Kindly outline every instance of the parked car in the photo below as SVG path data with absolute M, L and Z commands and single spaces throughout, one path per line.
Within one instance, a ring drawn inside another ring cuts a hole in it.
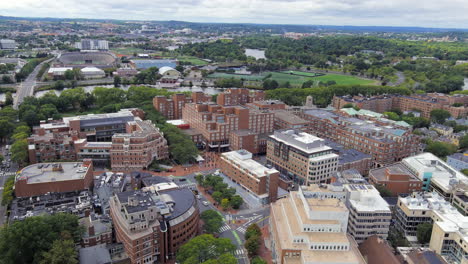
M 207 201 L 203 201 L 203 203 L 202 201 L 203 205 L 208 206 L 210 203 Z
M 196 195 L 197 200 L 198 199 L 201 199 L 201 195 Z

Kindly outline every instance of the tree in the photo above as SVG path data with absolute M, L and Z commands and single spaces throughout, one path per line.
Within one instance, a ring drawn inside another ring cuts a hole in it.
M 251 238 L 252 237 L 260 237 L 261 235 L 261 231 L 260 227 L 256 224 L 250 224 L 246 230 L 245 235 L 245 240 L 247 240 Z
M 246 249 L 250 258 L 257 255 L 260 247 L 260 238 L 256 236 L 250 238 L 245 242 L 244 246 Z
M 4 161 L 4 156 L 0 154 L 0 163 Z
M 401 119 L 399 115 L 397 113 L 391 112 L 384 112 L 384 115 L 388 117 L 387 118 L 391 120 L 398 121 Z
M 11 92 L 7 92 L 5 96 L 5 106 L 8 106 L 13 105 L 13 97 Z
M 73 70 L 66 70 L 64 74 L 65 79 L 68 80 L 73 80 L 75 78 L 75 74 L 74 74 Z
M 242 197 L 238 195 L 235 195 L 231 197 L 230 203 L 232 208 L 235 209 L 239 209 L 243 202 L 243 201 Z
M 201 264 L 236 264 L 238 263 L 236 258 L 230 253 L 224 253 L 216 259 L 211 259 L 204 262 Z
M 461 171 L 464 175 L 468 176 L 468 169 L 462 169 Z
M 51 249 L 43 254 L 43 260 L 39 263 L 44 264 L 78 264 L 77 254 L 75 250 L 75 246 L 73 240 L 66 240 L 58 239 L 53 242 Z
M 267 262 L 263 259 L 261 257 L 257 256 L 258 257 L 254 257 L 251 262 L 251 264 L 267 264 Z
M 214 193 L 213 191 L 212 197 L 216 202 L 221 203 L 221 201 L 223 198 L 223 196 L 221 192 L 219 191 L 215 191 Z
M 207 233 L 218 233 L 222 225 L 224 220 L 223 217 L 214 210 L 206 210 L 201 214 L 200 218 L 203 220 L 204 224 L 204 228 Z
M 229 199 L 225 198 L 223 200 L 222 198 L 221 204 L 221 208 L 222 206 L 223 210 L 227 210 L 229 208 L 230 202 L 229 204 Z
M 116 87 L 120 87 L 122 81 L 120 76 L 116 75 L 115 77 L 114 75 L 114 86 Z
M 230 239 L 226 238 L 216 238 L 209 234 L 203 234 L 192 239 L 180 247 L 180 248 L 176 255 L 177 261 L 182 264 L 195 264 L 202 263 L 209 260 L 217 259 L 221 259 L 221 256 L 225 254 L 232 254 L 236 247 L 231 243 Z M 224 259 L 228 258 L 225 255 L 223 258 Z
M 417 226 L 417 238 L 419 243 L 424 244 L 429 243 L 430 239 L 431 239 L 433 224 L 429 223 L 422 223 Z
M 2 193 L 2 197 L 1 204 L 4 206 L 10 205 L 13 200 L 14 196 L 13 195 L 13 189 L 15 181 L 15 177 L 16 176 L 12 175 L 5 181 L 4 185 L 4 189 Z
M 461 149 L 465 149 L 468 148 L 468 134 L 466 135 L 465 135 L 461 138 L 459 142 L 459 146 Z
M 182 65 L 178 65 L 175 67 L 175 71 L 176 70 L 182 74 L 184 71 L 184 67 Z
M 27 139 L 22 139 L 14 142 L 11 147 L 11 160 L 17 163 L 22 164 L 27 163 L 28 161 L 28 146 Z
M 430 112 L 430 114 L 431 120 L 437 123 L 442 124 L 446 121 L 447 118 L 451 117 L 450 111 L 449 113 L 448 111 L 441 109 L 435 109 Z
M 448 143 L 437 141 L 429 141 L 426 147 L 425 151 L 430 152 L 438 157 L 443 158 L 456 152 L 457 151 L 457 147 L 455 145 Z
M 379 184 L 380 185 L 375 185 L 375 187 L 379 192 L 382 197 L 392 197 L 393 195 L 393 193 L 387 188 L 383 185 Z

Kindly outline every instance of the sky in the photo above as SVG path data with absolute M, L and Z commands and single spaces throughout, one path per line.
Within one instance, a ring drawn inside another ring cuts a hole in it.
M 174 20 L 196 22 L 287 24 L 331 25 L 378 26 L 409 26 L 447 28 L 468 28 L 468 0 L 168 0 L 4 0 L 0 0 L 0 15 L 26 17 L 84 18 L 105 19 L 153 20 Z

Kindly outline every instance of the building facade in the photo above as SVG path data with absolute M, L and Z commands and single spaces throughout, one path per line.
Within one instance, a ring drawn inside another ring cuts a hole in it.
M 223 106 L 233 106 L 244 105 L 248 103 L 251 103 L 255 101 L 262 101 L 265 99 L 265 95 L 264 91 L 255 91 L 251 93 L 250 89 L 235 88 L 231 88 L 223 92 L 218 94 L 217 99 L 217 104 Z
M 332 148 L 328 147 L 323 139 L 311 135 L 307 133 L 296 130 L 280 130 L 274 132 L 274 135 L 269 136 L 267 144 L 267 163 L 278 170 L 283 175 L 299 185 L 304 185 L 329 182 L 333 174 L 337 171 L 338 163 L 338 155 L 333 152 Z
M 384 187 L 390 191 L 393 196 L 398 196 L 404 194 L 408 194 L 421 191 L 423 188 L 423 182 L 406 167 L 403 162 L 399 162 L 394 164 L 379 168 L 371 169 L 369 172 L 369 182 L 375 185 L 380 185 Z
M 186 97 L 185 94 L 174 94 L 170 99 L 164 96 L 156 96 L 153 100 L 153 105 L 157 111 L 158 111 L 169 120 L 182 118 L 182 109 L 186 103 L 200 103 L 207 102 L 211 101 L 211 96 L 206 95 L 202 92 L 193 92 L 191 97 Z

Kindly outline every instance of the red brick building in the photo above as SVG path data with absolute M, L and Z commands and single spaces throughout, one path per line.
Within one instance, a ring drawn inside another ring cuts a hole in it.
M 82 236 L 81 245 L 83 247 L 89 247 L 94 246 L 100 244 L 111 244 L 113 239 L 112 238 L 112 224 L 109 222 L 103 222 L 99 219 L 96 218 L 94 214 L 90 214 L 90 215 L 79 220 L 81 225 L 84 226 L 84 232 Z
M 264 91 L 258 90 L 260 91 L 254 91 L 252 92 L 248 89 L 236 88 L 232 88 L 222 93 L 218 94 L 217 99 L 217 104 L 224 106 L 231 106 L 244 105 L 248 103 L 251 103 L 255 101 L 262 101 L 265 99 L 265 95 Z
M 93 184 L 93 165 L 91 160 L 87 159 L 81 163 L 71 162 L 49 163 L 42 163 L 30 165 L 22 169 L 17 176 L 15 182 L 15 193 L 16 197 L 27 197 L 43 195 L 47 193 L 60 192 L 70 192 L 90 189 Z
M 180 119 L 182 116 L 182 109 L 186 103 L 200 103 L 207 102 L 211 101 L 211 96 L 206 95 L 202 92 L 193 92 L 191 97 L 186 97 L 185 94 L 174 94 L 170 99 L 164 96 L 157 96 L 153 98 L 153 106 L 164 116 L 169 120 L 176 119 Z
M 401 163 L 397 163 L 381 168 L 371 169 L 369 172 L 369 182 L 375 185 L 381 185 L 390 191 L 391 191 L 394 196 L 397 196 L 401 194 L 410 194 L 414 192 L 419 192 L 422 190 L 423 184 L 421 180 L 409 170 Z

